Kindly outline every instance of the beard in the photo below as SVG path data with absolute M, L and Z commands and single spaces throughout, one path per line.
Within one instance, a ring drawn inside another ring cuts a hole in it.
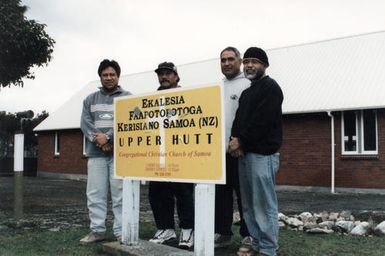
M 261 78 L 264 74 L 264 71 L 262 70 L 257 70 L 259 69 L 255 70 L 249 69 L 244 71 L 245 77 L 250 80 L 257 80 Z

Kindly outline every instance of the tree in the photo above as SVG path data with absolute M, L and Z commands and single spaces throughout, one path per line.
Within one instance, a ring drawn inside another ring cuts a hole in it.
M 53 46 L 55 42 L 44 30 L 46 25 L 37 23 L 35 20 L 28 20 L 24 15 L 27 9 L 27 6 L 21 6 L 21 0 L 1 0 L 0 7 L 0 88 L 12 85 L 23 86 L 22 77 L 34 79 L 33 73 L 31 73 L 30 68 L 35 65 L 40 66 L 47 65 L 52 58 Z

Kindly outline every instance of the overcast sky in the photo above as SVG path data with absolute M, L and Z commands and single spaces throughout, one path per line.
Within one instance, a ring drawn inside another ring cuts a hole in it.
M 242 52 L 252 45 L 268 49 L 377 31 L 385 30 L 384 0 L 212 0 L 64 0 L 22 0 L 23 4 L 28 6 L 27 17 L 47 25 L 46 30 L 56 42 L 52 60 L 47 67 L 33 69 L 36 76 L 35 80 L 24 79 L 24 88 L 10 87 L 0 88 L 0 111 L 14 112 L 30 109 L 36 112 L 47 111 L 51 113 L 89 82 L 98 79 L 96 69 L 103 58 L 115 59 L 120 63 L 123 75 L 152 70 L 162 61 L 172 61 L 177 65 L 218 57 L 219 52 L 226 46 L 235 46 Z

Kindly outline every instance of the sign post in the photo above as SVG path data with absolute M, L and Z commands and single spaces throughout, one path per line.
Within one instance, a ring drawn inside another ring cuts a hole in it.
M 195 188 L 195 232 L 194 251 L 194 255 L 199 256 L 207 256 L 205 255 L 214 256 L 214 231 L 215 211 L 214 207 L 215 203 L 215 184 L 197 184 Z
M 23 122 L 34 117 L 34 113 L 31 109 L 27 111 L 21 112 L 16 113 L 16 115 L 20 120 L 20 130 L 15 133 L 14 140 L 14 219 L 21 219 L 23 216 L 23 183 L 24 161 L 24 143 Z
M 139 180 L 174 182 L 183 182 L 196 183 L 195 192 L 195 255 L 209 256 L 214 255 L 214 226 L 215 184 L 225 184 L 225 166 L 223 96 L 222 88 L 219 84 L 212 86 L 196 87 L 184 89 L 175 89 L 155 92 L 151 94 L 130 96 L 115 98 L 114 143 L 115 158 L 114 159 L 116 176 L 124 177 L 124 182 L 129 184 L 123 194 L 123 227 L 123 235 L 122 240 L 125 245 L 132 245 L 138 243 L 139 204 Z
M 138 244 L 139 240 L 139 217 L 140 203 L 139 205 L 140 199 L 140 181 L 131 180 L 126 178 L 123 181 L 123 195 L 122 224 L 123 222 L 122 229 L 122 243 L 128 245 L 133 246 Z
M 21 219 L 23 216 L 23 182 L 24 160 L 24 135 L 22 131 L 15 133 L 14 140 L 14 219 Z

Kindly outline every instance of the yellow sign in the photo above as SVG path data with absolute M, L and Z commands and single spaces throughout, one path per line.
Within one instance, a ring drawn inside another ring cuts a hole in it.
M 146 95 L 121 97 L 115 99 L 114 144 L 115 165 L 116 175 L 127 177 L 138 180 L 144 180 L 225 184 L 224 145 L 224 131 L 222 86 L 216 85 L 214 86 L 197 87 L 186 89 L 176 89 L 161 91 Z

